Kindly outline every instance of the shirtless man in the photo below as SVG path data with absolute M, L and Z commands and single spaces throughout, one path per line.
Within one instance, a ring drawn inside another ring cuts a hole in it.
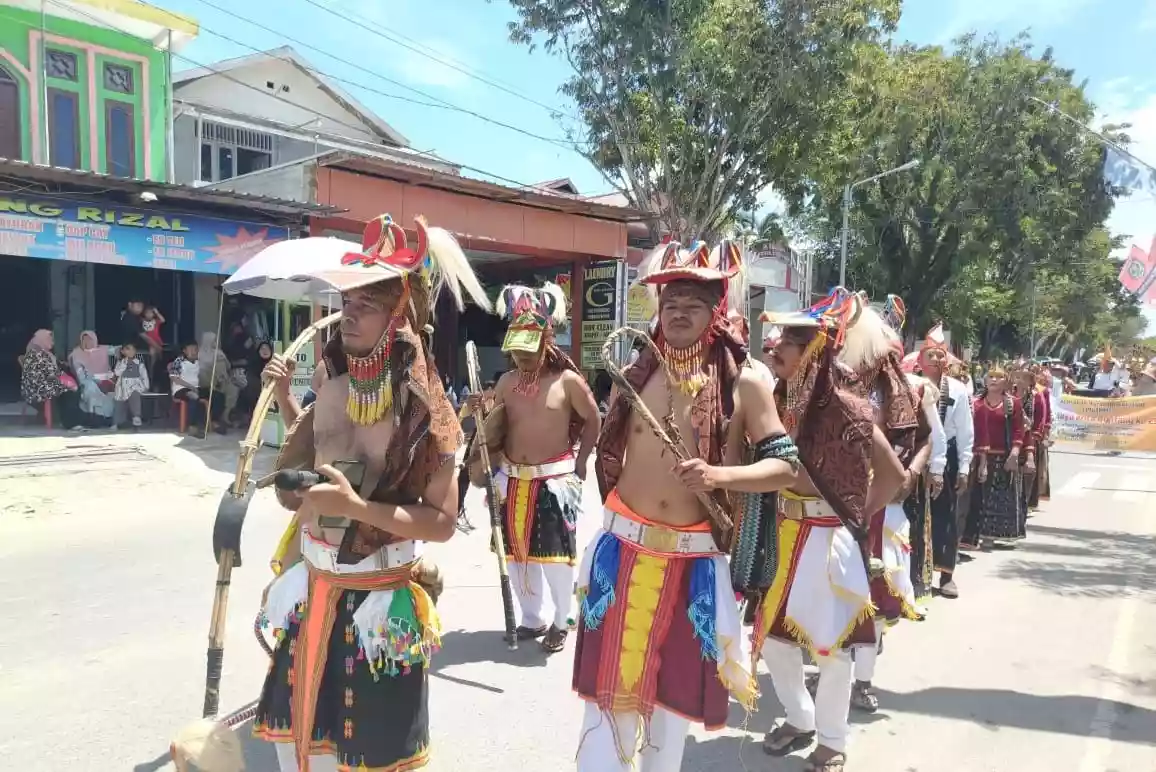
M 822 303 L 802 313 L 764 314 L 763 319 L 784 328 L 771 357 L 777 379 L 776 396 L 785 428 L 797 439 L 800 458 L 807 470 L 789 490 L 781 491 L 777 535 L 777 571 L 756 618 L 753 642 L 769 668 L 776 693 L 786 713 L 785 721 L 766 736 L 763 746 L 768 755 L 782 756 L 810 746 L 818 734 L 818 744 L 804 768 L 814 772 L 842 772 L 845 763 L 852 678 L 851 647 L 876 645 L 868 572 L 868 513 L 881 511 L 894 497 L 904 480 L 904 470 L 885 435 L 875 424 L 870 403 L 843 390 L 835 359 L 840 330 L 858 316 L 860 299 L 840 289 Z M 803 647 L 818 664 L 820 673 L 815 698 L 811 698 L 805 686 Z
M 303 411 L 288 392 L 290 369 L 280 357 L 267 366 L 266 376 L 275 379 L 278 404 L 291 430 L 278 460 L 278 468 L 313 468 L 330 479 L 301 493 L 278 491 L 279 501 L 294 512 L 291 537 L 274 563 L 284 568 L 268 589 L 262 614 L 278 640 L 254 720 L 254 735 L 276 743 L 281 772 L 310 769 L 319 772 L 341 768 L 416 769 L 429 761 L 426 665 L 438 642 L 440 626 L 430 596 L 422 585 L 421 542 L 446 540 L 453 534 L 456 487 L 453 459 L 462 435 L 429 353 L 418 333 L 429 318 L 439 287 L 448 287 L 460 304 L 462 287 L 483 308 L 488 300 L 451 234 L 417 221 L 417 249 L 407 249 L 405 232 L 385 215 L 367 224 L 362 253 L 348 255 L 326 279 L 343 293 L 340 332 L 324 349 L 325 376 L 316 378 L 317 400 Z
M 641 772 L 674 772 L 680 769 L 686 735 L 692 720 L 714 730 L 726 724 L 729 692 L 747 707 L 753 706 L 757 689 L 740 640 L 742 630 L 726 559 L 730 530 L 713 524 L 709 510 L 735 520 L 731 493 L 772 491 L 795 481 L 794 443 L 782 432 L 769 386 L 744 363 L 748 351 L 727 320 L 727 284 L 742 268 L 737 246 L 725 241 L 711 252 L 702 244 L 688 252 L 675 243 L 658 249 L 645 266 L 641 281 L 659 290 L 659 317 L 654 339 L 675 381 L 669 382 L 649 346 L 625 374 L 649 411 L 680 435 L 689 459 L 679 463 L 621 393 L 615 393 L 599 439 L 596 469 L 605 509 L 603 527 L 584 554 L 578 584 L 581 603 L 573 687 L 587 703 L 577 759 L 579 772 L 630 771 L 638 754 Z M 747 442 L 754 446 L 756 462 L 739 466 Z
M 500 295 L 499 312 L 511 320 L 501 349 L 510 355 L 517 368 L 502 375 L 494 391 L 495 408 L 504 410 L 505 433 L 500 453 L 493 454 L 504 482 L 503 527 L 512 585 L 522 613 L 516 635 L 522 640 L 542 638 L 542 648 L 551 653 L 563 650 L 569 633 L 576 555 L 575 531 L 589 457 L 599 433 L 601 419 L 593 395 L 577 367 L 554 342 L 553 324 L 566 319 L 565 297 L 559 286 L 547 282 L 541 289 L 515 285 L 505 287 Z M 544 594 L 549 591 L 555 611 L 548 627 L 543 611 Z M 485 485 L 484 469 L 471 474 L 476 484 Z M 470 403 L 476 410 L 482 395 L 471 395 Z

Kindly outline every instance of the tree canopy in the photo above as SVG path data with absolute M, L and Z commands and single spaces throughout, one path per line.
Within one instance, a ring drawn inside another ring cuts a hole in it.
M 804 167 L 811 163 L 812 142 L 830 129 L 862 46 L 876 46 L 898 21 L 900 0 L 510 0 L 519 20 L 511 24 L 511 40 L 565 56 L 573 72 L 562 88 L 575 102 L 585 125 L 576 141 L 587 157 L 634 205 L 655 212 L 654 234 L 666 233 L 681 241 L 714 237 L 740 211 L 753 207 L 757 193 L 773 182 L 779 189 L 801 192 Z
M 849 284 L 877 295 L 893 292 L 905 299 L 914 335 L 943 318 L 958 337 L 979 344 L 982 352 L 1027 350 L 1033 331 L 1036 342 L 1058 343 L 1060 337 L 1102 337 L 1120 332 L 1125 317 L 1137 315 L 1133 306 L 1116 291 L 1112 245 L 1103 229 L 1117 192 L 1102 180 L 1102 143 L 1052 112 L 1049 103 L 1080 121 L 1091 121 L 1094 110 L 1070 71 L 1057 66 L 1049 49 L 1036 57 L 1026 35 L 1006 43 L 967 36 L 949 53 L 938 47 L 891 46 L 859 49 L 863 56 L 850 83 L 854 97 L 842 103 L 844 114 L 811 157 L 809 199 L 796 201 L 810 211 L 802 221 L 810 239 L 819 244 L 820 261 L 828 279 L 833 275 L 843 186 L 918 159 L 921 166 L 854 189 L 851 203 Z M 1032 298 L 1037 306 L 1032 330 Z

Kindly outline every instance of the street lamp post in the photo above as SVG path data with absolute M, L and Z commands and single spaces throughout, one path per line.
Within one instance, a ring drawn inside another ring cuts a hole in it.
M 852 197 L 852 191 L 858 187 L 878 180 L 889 175 L 909 170 L 917 167 L 920 163 L 919 159 L 914 159 L 902 165 L 865 179 L 846 185 L 844 190 L 842 209 L 841 253 L 839 284 L 846 287 L 846 269 L 848 249 L 849 219 L 849 213 Z

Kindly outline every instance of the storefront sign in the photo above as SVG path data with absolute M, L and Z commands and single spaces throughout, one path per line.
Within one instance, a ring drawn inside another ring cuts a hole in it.
M 76 202 L 37 196 L 0 194 L 0 255 L 28 257 L 229 275 L 269 244 L 289 238 L 286 228 L 154 210 Z
M 602 367 L 601 348 L 608 336 L 617 328 L 621 312 L 619 300 L 621 262 L 617 261 L 599 261 L 588 263 L 583 270 L 583 292 L 581 314 L 581 368 L 593 370 Z

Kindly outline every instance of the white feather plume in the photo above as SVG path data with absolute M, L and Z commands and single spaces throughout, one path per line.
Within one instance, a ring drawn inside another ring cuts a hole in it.
M 733 242 L 740 252 L 740 259 L 737 273 L 728 280 L 728 309 L 745 318 L 749 315 L 749 288 L 748 257 L 742 245 L 737 242 Z M 721 267 L 724 262 L 722 258 L 722 248 L 726 242 L 721 242 L 712 249 L 710 259 L 710 265 Z
M 568 319 L 565 293 L 560 286 L 552 282 L 545 282 L 541 289 L 543 293 L 550 296 L 554 301 L 553 308 L 550 314 L 551 321 L 556 325 L 565 323 Z
M 876 364 L 891 352 L 899 339 L 896 333 L 886 324 L 878 311 L 864 304 L 861 308 L 857 321 L 846 331 L 843 347 L 838 356 L 839 361 L 854 371 L 859 372 Z
M 640 263 L 638 267 L 635 283 L 642 284 L 642 280 L 648 276 L 662 270 L 665 256 L 670 244 L 660 244 L 651 251 Z M 661 288 L 655 285 L 643 284 L 653 302 L 657 304 Z M 686 249 L 679 246 L 679 260 L 684 260 L 689 256 Z
M 433 292 L 434 297 L 443 286 L 450 291 L 459 310 L 464 310 L 463 289 L 477 305 L 488 312 L 492 312 L 492 306 L 482 286 L 462 249 L 453 234 L 443 228 L 429 227 L 426 230 L 428 240 L 427 249 L 434 265 L 435 278 Z

